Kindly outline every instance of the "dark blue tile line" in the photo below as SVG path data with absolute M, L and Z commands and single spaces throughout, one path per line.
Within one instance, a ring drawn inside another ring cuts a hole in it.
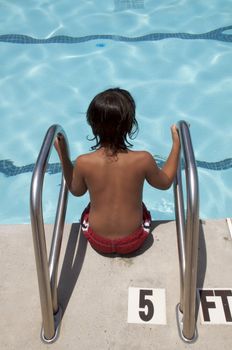
M 203 168 L 209 170 L 221 171 L 222 170 L 227 170 L 231 168 L 232 168 L 232 158 L 228 158 L 221 161 L 216 162 L 212 162 L 202 161 L 196 160 L 196 164 L 198 168 Z M 161 167 L 164 165 L 165 159 L 154 156 L 159 167 Z M 181 168 L 184 169 L 184 161 L 182 161 Z
M 10 160 L 0 160 L 0 173 L 3 173 L 6 177 L 15 176 L 23 173 L 32 172 L 34 168 L 34 164 L 30 164 L 25 166 L 17 166 Z M 200 161 L 196 160 L 197 167 L 212 170 L 218 171 L 230 169 L 232 168 L 232 158 L 229 158 L 224 160 L 216 162 L 212 162 Z M 51 175 L 56 174 L 61 172 L 61 167 L 60 163 L 50 163 L 47 168 L 47 172 Z M 156 155 L 155 158 L 158 165 L 158 166 L 162 167 L 165 161 L 165 159 L 161 157 Z M 182 167 L 183 169 L 184 165 L 182 162 Z
M 0 173 L 3 173 L 6 177 L 15 176 L 23 173 L 32 172 L 34 168 L 34 166 L 36 164 L 31 164 L 23 166 L 15 166 L 13 162 L 10 160 L 0 160 Z M 47 171 L 50 175 L 61 172 L 61 167 L 60 163 L 54 163 L 52 164 L 48 164 Z
M 54 36 L 49 38 L 43 39 L 34 38 L 30 36 L 26 35 L 16 34 L 8 34 L 0 35 L 0 42 L 14 43 L 19 44 L 50 44 L 48 43 L 70 44 L 81 43 L 94 40 L 109 40 L 125 42 L 156 41 L 171 38 L 176 38 L 188 40 L 199 39 L 215 40 L 227 42 L 232 42 L 232 34 L 225 34 L 224 32 L 232 29 L 232 25 L 228 26 L 222 27 L 205 33 L 198 34 L 180 33 L 153 33 L 141 36 L 135 37 L 130 37 L 118 35 L 112 35 L 108 34 L 104 35 L 91 35 L 79 37 L 75 37 L 71 36 L 63 35 Z

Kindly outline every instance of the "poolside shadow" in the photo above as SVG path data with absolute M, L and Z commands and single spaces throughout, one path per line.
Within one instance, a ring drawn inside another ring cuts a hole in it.
M 197 279 L 197 286 L 198 290 L 203 288 L 206 272 L 207 266 L 207 254 L 205 237 L 202 220 L 200 220 L 199 229 L 199 237 L 198 256 L 198 260 Z M 200 305 L 200 299 L 197 291 L 196 300 L 196 309 L 195 316 L 196 322 L 198 317 Z
M 162 221 L 152 221 L 151 224 L 150 233 L 148 237 L 140 248 L 134 252 L 129 254 L 123 254 L 123 255 L 115 253 L 110 254 L 106 254 L 97 252 L 99 254 L 105 257 L 110 258 L 115 258 L 119 257 L 128 258 L 133 258 L 137 256 L 141 255 L 147 251 L 149 249 L 150 249 L 154 242 L 153 231 L 155 228 L 162 224 L 164 224 L 170 221 L 171 220 L 164 220 Z
M 160 225 L 168 223 L 174 220 L 154 220 L 156 221 L 152 221 L 151 226 L 151 232 Z
M 80 223 L 73 223 L 70 232 L 63 263 L 60 275 L 58 286 L 58 299 L 62 309 L 63 316 L 65 312 L 73 291 L 82 268 L 86 252 L 87 245 L 87 241 L 83 234 L 81 234 Z

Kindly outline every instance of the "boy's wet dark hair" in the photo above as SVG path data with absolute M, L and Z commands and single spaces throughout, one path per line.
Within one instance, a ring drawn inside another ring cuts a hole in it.
M 89 105 L 87 112 L 87 120 L 92 129 L 94 137 L 92 140 L 96 139 L 96 145 L 92 146 L 91 149 L 95 150 L 103 146 L 109 149 L 112 154 L 115 154 L 119 151 L 125 150 L 133 145 L 127 140 L 128 136 L 131 140 L 134 134 L 138 131 L 138 124 L 135 115 L 135 102 L 131 95 L 128 91 L 118 88 L 111 88 L 96 95 Z

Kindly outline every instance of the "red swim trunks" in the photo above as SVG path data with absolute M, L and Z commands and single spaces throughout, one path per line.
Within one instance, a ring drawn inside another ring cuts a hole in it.
M 82 214 L 81 219 L 82 232 L 89 242 L 94 249 L 101 253 L 111 253 L 126 254 L 131 253 L 140 248 L 148 236 L 149 235 L 151 220 L 151 216 L 143 202 L 143 222 L 140 228 L 139 228 L 131 234 L 125 237 L 111 240 L 100 236 L 93 231 L 89 225 L 89 216 L 90 204 L 87 206 Z

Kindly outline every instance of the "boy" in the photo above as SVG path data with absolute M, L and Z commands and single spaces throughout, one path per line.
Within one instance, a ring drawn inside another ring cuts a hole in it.
M 148 236 L 151 219 L 150 215 L 142 201 L 144 179 L 153 187 L 164 190 L 170 187 L 176 174 L 180 149 L 180 141 L 175 124 L 171 129 L 173 145 L 169 156 L 162 169 L 159 169 L 152 155 L 145 151 L 132 151 L 128 149 L 133 145 L 126 139 L 132 137 L 139 128 L 135 116 L 135 103 L 129 92 L 118 88 L 106 90 L 95 97 L 90 104 L 87 113 L 87 120 L 92 129 L 96 145 L 92 147 L 93 152 L 79 156 L 76 160 L 74 167 L 65 151 L 64 140 L 60 135 L 54 143 L 61 161 L 67 185 L 74 196 L 83 196 L 88 189 L 90 197 L 90 203 L 83 213 L 81 218 L 82 230 L 94 249 L 102 253 L 109 253 L 128 254 L 139 248 Z

